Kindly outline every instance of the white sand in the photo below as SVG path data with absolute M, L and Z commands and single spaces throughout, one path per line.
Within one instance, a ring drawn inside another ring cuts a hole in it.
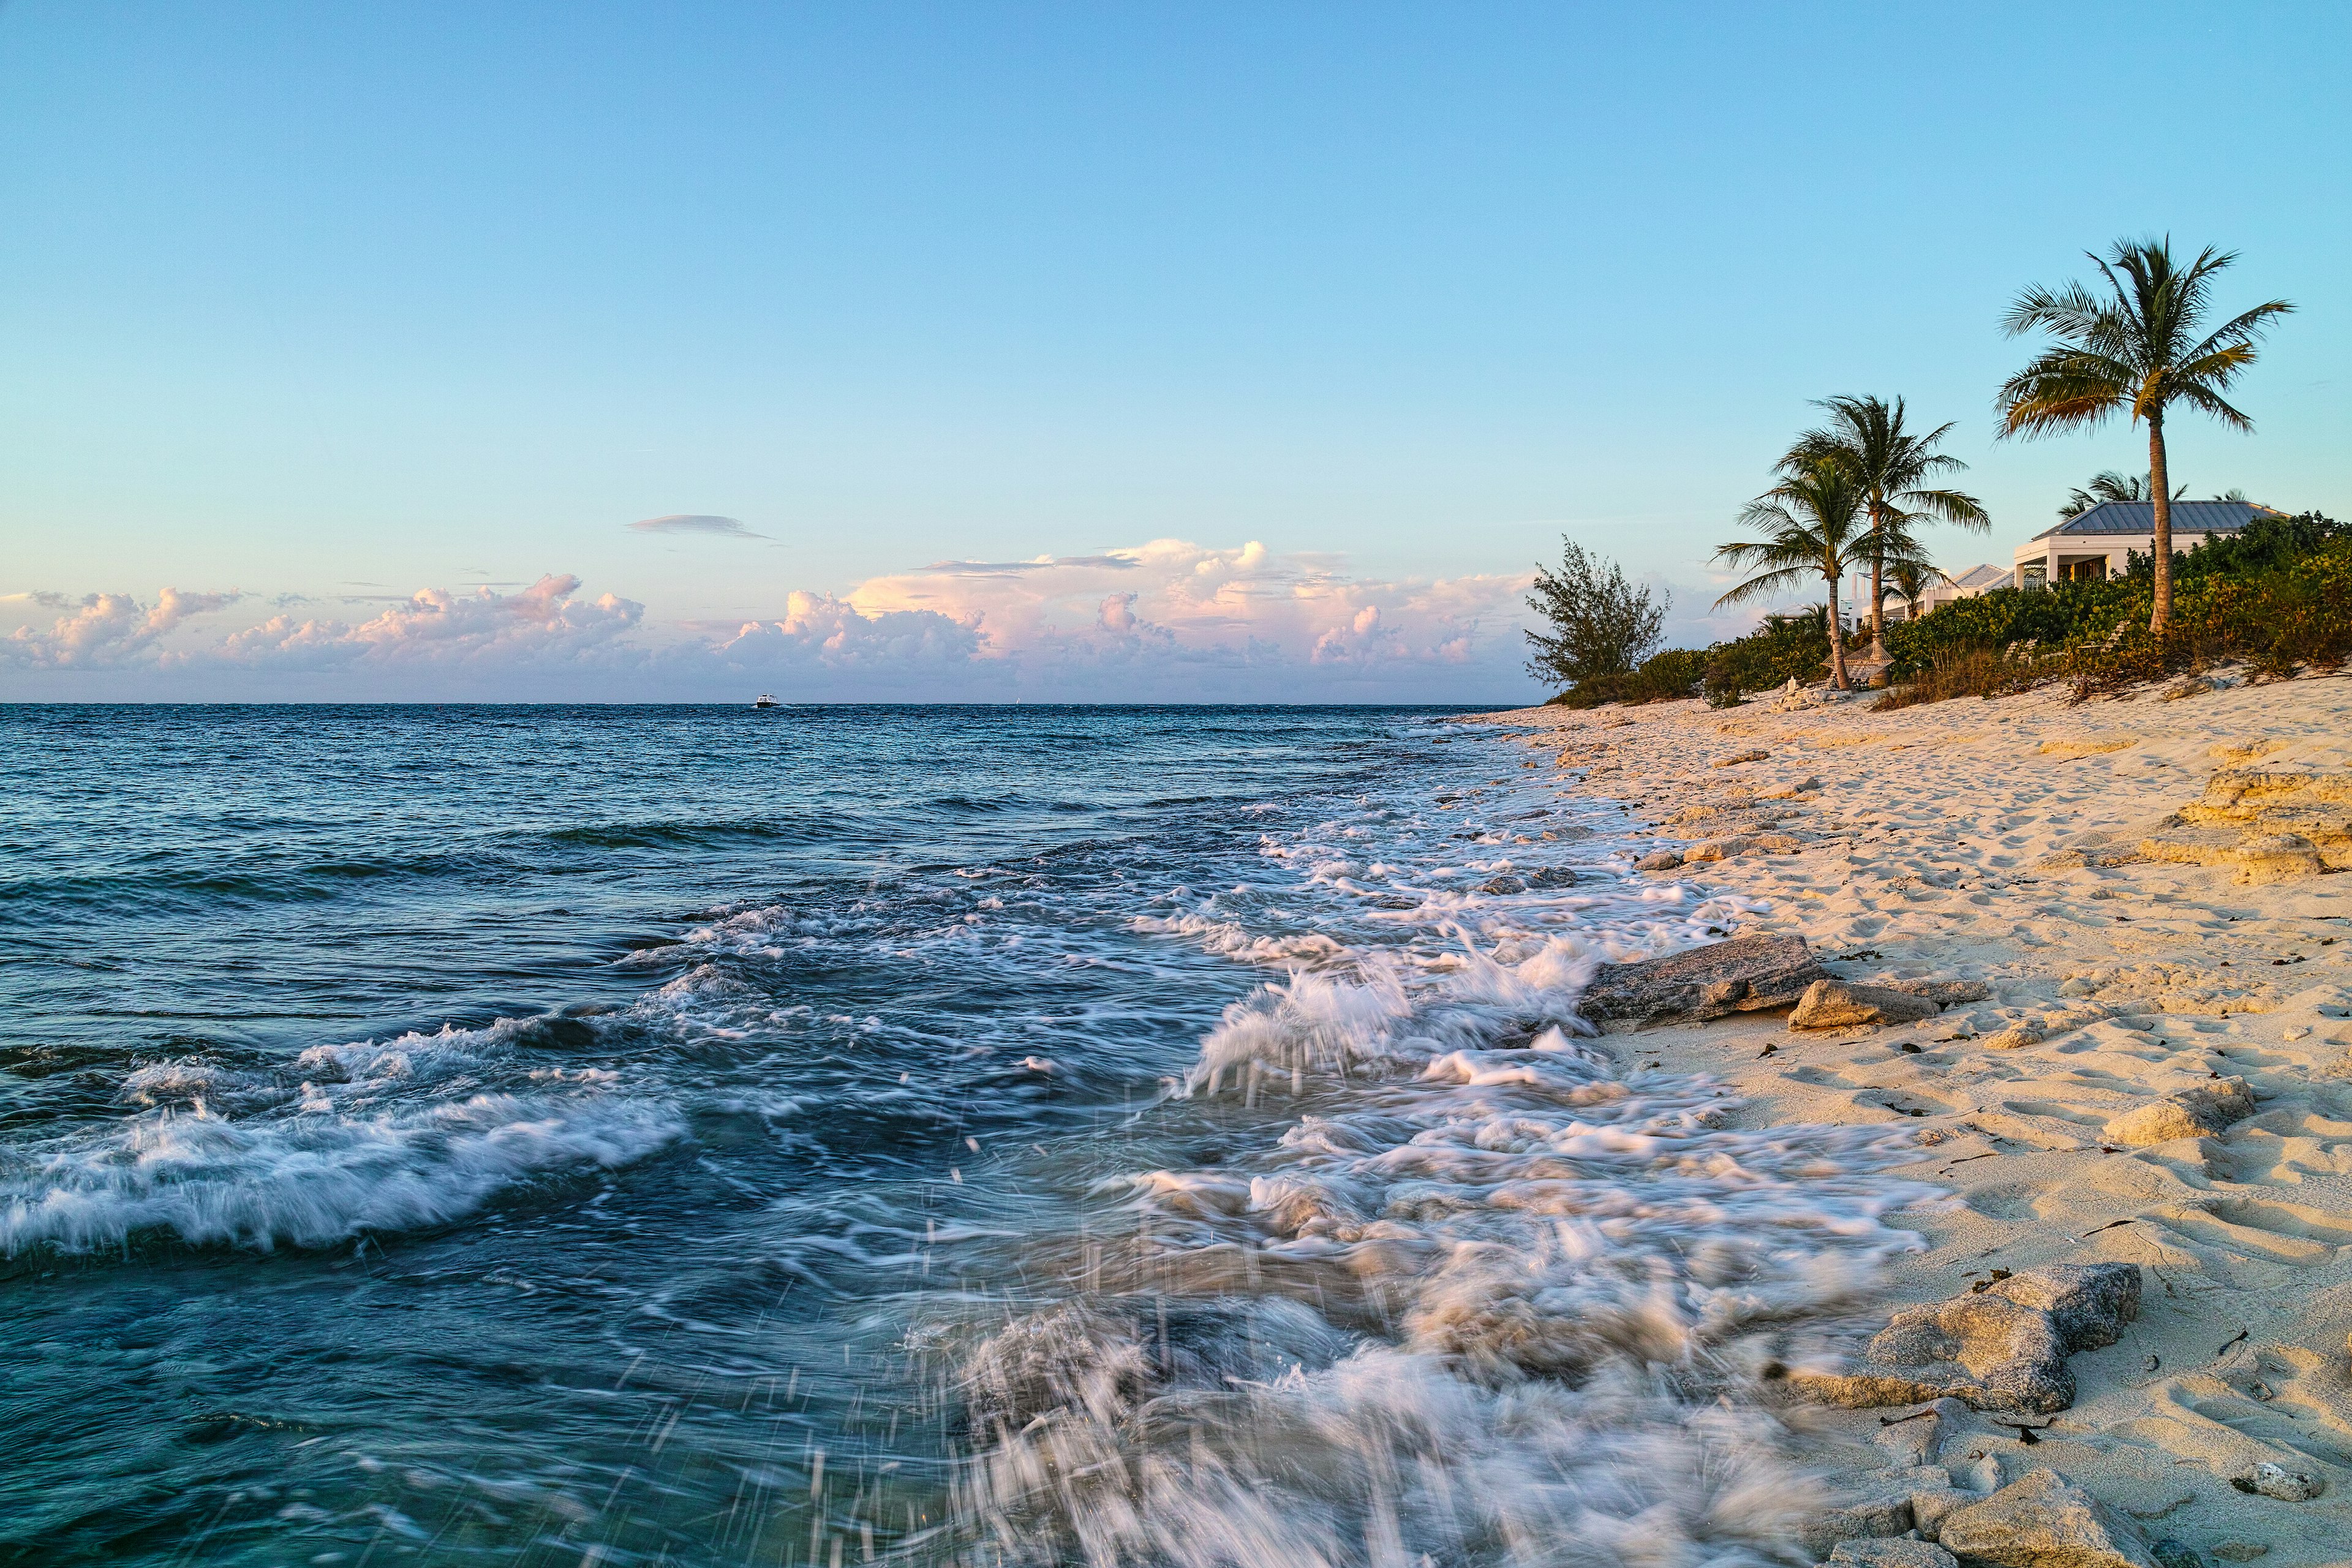
M 2056 693 L 1869 712 L 1864 700 L 1794 714 L 1762 703 L 1716 712 L 1693 701 L 1576 713 L 1554 707 L 1489 716 L 1540 731 L 1528 743 L 1556 758 L 1564 792 L 1620 799 L 1671 848 L 1730 833 L 1794 840 L 1660 874 L 1770 900 L 1742 930 L 1798 932 L 1846 977 L 1967 977 L 1988 982 L 1993 998 L 1917 1026 L 1796 1035 L 1773 1015 L 1643 1032 L 1639 1059 L 1722 1077 L 1748 1095 L 1750 1123 L 1914 1121 L 1933 1152 L 1910 1173 L 1942 1184 L 1955 1200 L 1897 1216 L 1927 1247 L 1895 1268 L 1888 1298 L 1855 1311 L 1839 1345 L 1851 1349 L 1895 1301 L 1942 1300 L 1994 1268 L 2125 1260 L 2146 1266 L 2144 1313 L 2120 1343 L 2073 1358 L 2080 1396 L 2031 1447 L 1978 1417 L 1942 1453 L 1948 1465 L 1990 1452 L 2009 1477 L 2048 1464 L 2140 1520 L 2148 1532 L 2240 1561 L 2262 1545 L 2266 1566 L 2352 1562 L 2352 873 L 2246 887 L 2230 870 L 2154 861 L 2100 866 L 2203 790 L 2213 771 L 2251 759 L 2352 767 L 2352 679 L 2325 679 L 2069 708 Z M 2134 1149 L 2101 1141 L 2111 1116 L 2220 1073 L 2247 1079 L 2259 1112 L 2220 1135 Z M 1862 1439 L 1879 1426 L 1873 1412 L 1790 1411 L 1813 1459 L 1831 1471 L 1885 1463 Z M 2264 1459 L 2325 1480 L 2318 1499 L 2292 1503 L 2235 1491 L 2229 1481 Z M 2007 1050 L 1986 1042 L 2023 1023 L 2048 1037 Z M 2052 869 L 2045 858 L 2090 847 L 2093 863 Z

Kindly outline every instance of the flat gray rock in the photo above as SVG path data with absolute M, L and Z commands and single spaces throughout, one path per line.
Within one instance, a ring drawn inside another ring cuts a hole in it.
M 1633 963 L 1603 965 L 1579 1005 L 1583 1016 L 1591 1021 L 1625 1020 L 1650 1022 L 1712 1019 L 1738 1012 L 1794 1005 L 1814 982 L 1830 978 L 1800 936 L 1758 935 L 1732 939 L 1675 955 Z
M 1954 1511 L 1943 1521 L 1938 1540 L 1943 1548 L 1964 1561 L 2003 1568 L 2160 1568 L 2146 1538 L 2135 1524 L 2052 1469 L 2034 1469 L 1981 1501 Z

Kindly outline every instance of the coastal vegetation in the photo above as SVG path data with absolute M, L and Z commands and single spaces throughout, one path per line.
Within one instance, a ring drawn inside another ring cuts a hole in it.
M 1954 426 L 1911 431 L 1902 397 L 1838 396 L 1817 403 L 1828 418 L 1800 435 L 1775 466 L 1776 482 L 1740 511 L 1747 536 L 1720 545 L 1714 559 L 1746 575 L 1715 601 L 1719 608 L 1781 595 L 1819 580 L 1825 600 L 1810 612 L 1771 614 L 1749 635 L 1697 649 L 1660 649 L 1664 596 L 1629 585 L 1619 568 L 1567 542 L 1560 572 L 1539 571 L 1531 603 L 1553 629 L 1528 634 L 1538 650 L 1530 671 L 1570 689 L 1553 700 L 1577 708 L 1703 696 L 1719 707 L 1790 679 L 1848 688 L 1848 652 L 1868 645 L 1893 687 L 1882 707 L 1966 695 L 1994 696 L 2063 679 L 2079 699 L 2235 659 L 2263 678 L 2352 661 L 2352 531 L 2318 513 L 2262 513 L 2240 533 L 2209 535 L 2187 553 L 2171 550 L 2170 507 L 2188 489 L 2170 484 L 2164 432 L 2170 411 L 2180 406 L 2248 431 L 2252 421 L 2222 396 L 2257 357 L 2261 338 L 2293 305 L 2270 300 L 2207 329 L 2216 279 L 2238 257 L 2209 247 L 2183 265 L 2167 239 L 2121 240 L 2093 260 L 2102 286 L 2032 287 L 2019 294 L 2001 323 L 2008 335 L 2044 334 L 2049 343 L 2000 389 L 2000 434 L 2030 437 L 2094 427 L 2116 416 L 2148 426 L 2149 467 L 2144 475 L 2102 470 L 2057 509 L 2063 522 L 2105 501 L 2152 501 L 2153 551 L 2131 554 L 2121 576 L 1975 593 L 1922 613 L 1923 599 L 1945 581 L 1915 531 L 1935 521 L 1983 531 L 1991 521 L 1977 498 L 1939 482 L 1967 466 L 1938 447 Z M 1868 611 L 1848 633 L 1838 602 L 1843 578 L 1868 570 Z M 1904 601 L 1906 618 L 1890 626 L 1884 611 L 1890 591 Z
M 1873 544 L 1857 474 L 1834 453 L 1808 453 L 1801 444 L 1782 460 L 1782 479 L 1743 509 L 1740 521 L 1757 535 L 1719 546 L 1715 558 L 1736 569 L 1755 568 L 1755 573 L 1716 600 L 1718 608 L 1783 593 L 1817 575 L 1826 584 L 1825 626 L 1839 625 L 1838 589 L 1841 579 L 1862 559 L 1883 559 L 1893 540 L 1884 535 Z M 1843 690 L 1848 685 L 1842 639 L 1828 638 L 1831 684 Z
M 2173 610 L 2169 479 L 2165 437 L 2166 418 L 2176 405 L 2208 415 L 2234 429 L 2251 432 L 2252 421 L 2221 395 L 2257 357 L 2259 341 L 2272 321 L 2294 308 L 2284 300 L 2270 300 L 2242 312 L 2200 337 L 2216 277 L 2238 258 L 2208 247 L 2184 268 L 2176 263 L 2168 239 L 2118 240 L 2105 258 L 2092 256 L 2105 292 L 2078 283 L 2027 289 L 2017 297 L 2002 324 L 2009 336 L 2044 333 L 2053 343 L 2002 385 L 1998 400 L 2004 435 L 2032 437 L 2093 428 L 2119 414 L 2148 426 L 2148 494 L 2154 508 L 2154 566 L 2148 613 L 2150 633 L 2163 634 Z
M 1874 635 L 1883 632 L 1885 591 L 1892 573 L 1924 568 L 1924 555 L 1910 530 L 1922 521 L 1939 521 L 1982 531 L 1990 529 L 1991 520 L 1975 497 L 1927 482 L 1938 476 L 1965 469 L 1964 461 L 1935 449 L 1953 426 L 1951 421 L 1923 434 L 1906 430 L 1905 400 L 1897 396 L 1891 405 L 1877 396 L 1837 396 L 1818 404 L 1831 415 L 1826 426 L 1804 433 L 1780 465 L 1784 475 L 1825 459 L 1839 466 L 1857 489 L 1869 523 L 1863 551 L 1871 573 L 1870 626 Z
M 1531 628 L 1526 635 L 1535 652 L 1527 668 L 1538 682 L 1566 682 L 1577 687 L 1628 675 L 1659 647 L 1669 595 L 1631 584 L 1615 563 L 1602 560 L 1564 537 L 1562 560 L 1558 572 L 1538 566 L 1528 602 L 1550 628 L 1549 632 Z

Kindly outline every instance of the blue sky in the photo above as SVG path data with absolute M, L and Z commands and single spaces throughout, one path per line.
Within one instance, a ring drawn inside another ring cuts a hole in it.
M 1817 396 L 1897 393 L 1952 435 L 1998 524 L 1990 541 L 1951 537 L 1950 564 L 2006 557 L 2094 469 L 2145 466 L 2134 434 L 1996 444 L 1990 393 L 2024 353 L 1995 327 L 2018 286 L 2080 274 L 2082 250 L 2149 229 L 2243 250 L 2224 304 L 2284 295 L 2300 306 L 2242 388 L 2256 437 L 2177 426 L 2173 470 L 2193 487 L 2346 514 L 2347 184 L 2345 6 L 1790 6 L 184 5 L 15 0 L 0 8 L 0 607 L 26 629 L 0 695 L 733 695 L 765 672 L 814 695 L 1521 696 L 1516 580 L 1563 531 L 1676 587 L 1679 630 L 1706 638 L 1706 558 Z M 482 600 L 537 632 L 469 643 L 416 592 Z M 888 615 L 920 617 L 936 660 L 889 663 Z M 755 539 L 628 527 L 674 513 L 736 518 Z M 799 649 L 769 667 L 725 654 L 751 621 Z M 921 574 L 933 562 L 1123 561 L 1124 565 Z M 269 616 L 287 626 L 228 658 L 222 639 Z

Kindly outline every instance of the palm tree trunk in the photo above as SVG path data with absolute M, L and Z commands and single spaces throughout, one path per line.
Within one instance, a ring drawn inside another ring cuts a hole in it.
M 2170 492 L 2160 409 L 2149 415 L 2150 473 L 2154 523 L 2152 545 L 2154 579 L 2151 632 L 2161 633 L 2169 621 L 2172 605 Z
M 1871 508 L 1872 521 L 1871 539 L 1873 549 L 1871 584 L 1872 598 L 1871 625 L 1874 646 L 1883 639 L 1885 591 L 1883 577 L 1884 559 L 1884 521 L 1882 509 L 1874 505 Z
M 1826 611 L 1830 637 L 1832 685 L 1838 690 L 1849 689 L 1843 647 L 1843 638 L 1839 615 L 1838 574 L 1828 574 L 1828 598 Z

